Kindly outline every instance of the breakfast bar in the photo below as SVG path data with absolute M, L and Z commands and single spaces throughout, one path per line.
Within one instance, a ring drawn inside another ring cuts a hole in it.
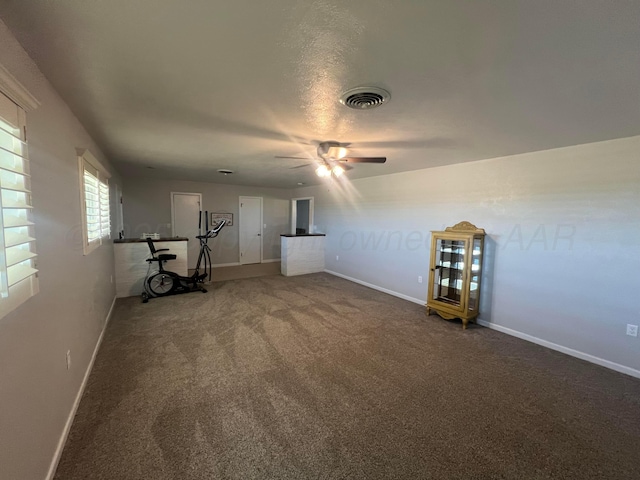
M 281 273 L 285 276 L 292 276 L 325 271 L 325 234 L 283 234 L 281 237 Z

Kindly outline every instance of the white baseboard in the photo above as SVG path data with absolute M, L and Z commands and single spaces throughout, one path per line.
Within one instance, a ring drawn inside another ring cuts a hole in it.
M 325 272 L 365 286 L 397 297 L 420 305 L 425 307 L 426 303 L 426 300 L 417 299 L 382 287 L 347 276 L 336 272 L 324 269 Z
M 104 335 L 107 326 L 111 318 L 117 297 L 114 298 L 106 318 L 104 325 L 94 349 L 92 356 L 85 372 L 83 380 L 77 394 L 73 405 L 68 417 L 54 454 L 49 470 L 45 480 L 51 480 L 53 479 L 73 422 L 82 397 L 85 389 Z
M 640 370 L 638 370 L 619 364 L 579 351 L 524 333 L 496 324 L 481 319 L 477 319 L 477 323 L 482 326 L 537 344 L 560 352 L 613 370 L 638 378 L 640 378 Z
M 640 378 L 640 370 L 629 367 L 613 362 L 545 340 L 499 325 L 477 318 L 476 323 L 484 327 L 492 329 L 560 352 L 613 370 L 622 373 L 638 378 Z M 425 306 L 427 301 L 421 300 L 356 279 L 330 270 L 325 270 L 325 272 L 394 296 Z
M 213 264 L 212 267 L 215 268 L 226 267 L 237 266 L 241 266 L 241 262 L 233 262 L 231 263 L 217 264 Z M 278 258 L 274 259 L 265 259 L 260 263 L 270 263 L 281 262 L 281 258 Z

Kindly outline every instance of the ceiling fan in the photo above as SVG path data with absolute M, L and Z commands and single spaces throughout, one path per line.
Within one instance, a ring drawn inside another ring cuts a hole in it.
M 348 156 L 347 144 L 342 144 L 334 141 L 320 142 L 317 148 L 317 154 L 319 166 L 316 170 L 316 174 L 321 177 L 328 177 L 332 175 L 339 177 L 345 172 L 353 168 L 347 163 L 375 163 L 380 164 L 386 162 L 386 157 L 354 157 Z M 308 157 L 277 156 L 274 158 L 308 159 Z M 306 164 L 291 168 L 300 168 L 313 164 Z

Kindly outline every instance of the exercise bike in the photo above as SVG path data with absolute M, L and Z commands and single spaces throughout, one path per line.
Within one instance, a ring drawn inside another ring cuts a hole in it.
M 209 239 L 216 237 L 227 221 L 221 220 L 218 224 L 203 235 L 196 236 L 200 243 L 200 250 L 195 270 L 191 276 L 184 276 L 164 269 L 164 263 L 169 260 L 173 260 L 178 257 L 174 254 L 159 253 L 170 249 L 156 249 L 152 239 L 146 238 L 152 256 L 146 260 L 149 264 L 148 273 L 144 281 L 144 291 L 142 295 L 142 303 L 147 303 L 150 298 L 166 296 L 199 291 L 203 293 L 208 292 L 202 285 L 207 277 L 211 281 L 211 263 L 210 248 L 207 243 Z M 153 262 L 158 262 L 158 271 L 151 273 Z M 205 212 L 206 224 L 208 229 L 208 212 Z M 203 266 L 203 272 L 199 271 Z

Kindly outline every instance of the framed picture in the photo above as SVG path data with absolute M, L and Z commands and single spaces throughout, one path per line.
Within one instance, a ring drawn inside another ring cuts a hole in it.
M 216 224 L 221 220 L 226 220 L 226 222 L 225 227 L 234 225 L 233 224 L 233 214 L 231 213 L 211 213 L 211 225 L 215 225 Z

